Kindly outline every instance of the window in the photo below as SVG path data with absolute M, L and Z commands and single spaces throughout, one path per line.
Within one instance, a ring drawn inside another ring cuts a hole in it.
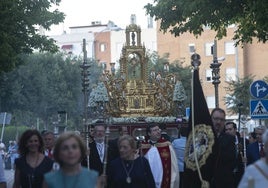
M 195 53 L 195 44 L 189 44 L 189 53 L 191 54 Z
M 235 47 L 234 42 L 225 42 L 225 53 L 226 55 L 230 55 L 235 54 Z
M 101 45 L 100 43 L 100 51 L 103 52 L 106 50 L 106 46 L 103 42 Z
M 236 69 L 234 68 L 226 68 L 226 76 L 225 74 L 226 78 L 225 80 L 228 81 L 236 81 L 237 80 L 236 73 Z
M 211 49 L 214 44 L 214 42 L 208 42 L 206 43 L 205 44 L 205 55 L 208 56 L 212 56 L 212 50 Z
M 106 62 L 101 62 L 101 66 L 103 70 L 106 70 L 107 66 Z
M 212 78 L 212 70 L 210 69 L 206 69 L 206 81 L 208 82 L 212 82 L 213 81 Z
M 209 108 L 215 108 L 215 96 L 207 96 L 206 99 L 208 107 Z

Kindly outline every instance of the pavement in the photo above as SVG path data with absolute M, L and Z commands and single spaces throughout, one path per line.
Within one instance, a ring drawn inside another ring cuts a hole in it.
M 16 171 L 12 170 L 8 170 L 10 169 L 6 170 L 5 168 L 4 173 L 6 178 L 7 184 L 7 188 L 12 188 L 13 183 L 14 179 L 14 172 Z

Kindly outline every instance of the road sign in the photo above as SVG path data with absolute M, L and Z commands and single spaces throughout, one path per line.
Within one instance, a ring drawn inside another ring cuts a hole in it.
M 265 97 L 268 93 L 268 86 L 266 82 L 261 80 L 256 80 L 258 81 L 254 81 L 251 85 L 250 88 L 250 92 L 253 98 L 254 97 L 260 99 Z
M 250 102 L 250 106 L 251 118 L 254 119 L 268 119 L 268 100 L 251 100 Z

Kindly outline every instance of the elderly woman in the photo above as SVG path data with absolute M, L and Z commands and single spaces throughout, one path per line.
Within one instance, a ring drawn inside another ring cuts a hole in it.
M 250 165 L 246 168 L 245 172 L 239 184 L 238 188 L 252 188 L 257 187 L 255 188 L 267 187 L 268 181 L 268 130 L 267 130 L 263 133 L 262 138 L 262 140 L 264 144 L 265 157 L 260 159 L 254 163 Z
M 108 172 L 108 187 L 111 188 L 138 188 L 136 187 L 143 188 L 155 188 L 155 184 L 151 170 L 148 162 L 146 158 L 142 157 L 138 157 L 135 155 L 136 151 L 136 144 L 134 138 L 129 135 L 124 135 L 119 138 L 118 143 L 120 157 L 112 161 L 110 164 Z
M 50 171 L 53 165 L 53 161 L 47 157 L 43 154 L 44 144 L 42 138 L 40 134 L 37 130 L 26 130 L 22 135 L 19 141 L 18 152 L 19 150 L 20 157 L 15 160 L 15 175 L 14 181 L 13 188 L 39 188 L 42 186 L 43 178 L 44 174 Z
M 60 170 L 55 171 L 45 174 L 45 180 L 43 184 L 43 188 L 93 188 L 97 187 L 99 182 L 98 179 L 98 173 L 95 171 L 87 169 L 81 166 L 81 161 L 86 155 L 86 148 L 84 143 L 80 136 L 73 132 L 67 132 L 60 135 L 56 142 L 54 149 L 54 158 L 56 162 L 58 162 L 60 166 Z

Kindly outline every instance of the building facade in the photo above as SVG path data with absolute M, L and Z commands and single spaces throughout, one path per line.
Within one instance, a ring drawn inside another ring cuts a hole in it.
M 169 33 L 164 33 L 159 30 L 159 22 L 156 27 L 141 28 L 141 39 L 148 52 L 152 52 L 157 51 L 161 58 L 168 55 L 170 63 L 178 60 L 186 65 L 191 64 L 191 55 L 195 52 L 201 56 L 200 77 L 207 103 L 209 108 L 212 109 L 215 107 L 215 91 L 212 78 L 212 72 L 210 65 L 213 61 L 213 56 L 211 52 L 211 47 L 214 43 L 214 38 L 216 33 L 208 28 L 204 28 L 202 35 L 197 38 L 189 33 L 185 33 L 178 37 L 175 37 Z M 102 66 L 104 70 L 111 70 L 111 62 L 117 69 L 119 66 L 119 60 L 121 55 L 121 51 L 126 42 L 125 39 L 125 29 L 118 28 L 112 21 L 105 25 L 98 22 L 93 22 L 88 26 L 82 26 L 70 27 L 70 33 L 66 33 L 56 36 L 51 36 L 56 42 L 60 49 L 71 55 L 79 56 L 83 57 L 82 48 L 82 42 L 84 37 L 86 40 L 87 57 L 95 60 Z M 227 36 L 217 41 L 217 52 L 218 62 L 221 63 L 220 70 L 219 99 L 219 106 L 227 111 L 224 99 L 227 95 L 226 89 L 229 85 L 225 81 L 235 80 L 238 78 L 242 78 L 248 75 L 254 75 L 256 80 L 261 79 L 268 75 L 266 68 L 266 64 L 268 60 L 268 44 L 259 43 L 255 40 L 250 44 L 244 44 L 236 47 L 232 38 L 235 30 L 235 26 L 230 26 L 227 30 Z
M 92 24 L 88 26 L 82 26 L 70 27 L 70 33 L 64 33 L 61 35 L 50 36 L 56 41 L 56 43 L 60 49 L 68 54 L 75 56 L 81 57 L 83 56 L 82 49 L 82 42 L 85 37 L 86 43 L 87 57 L 94 60 L 100 64 L 104 68 L 102 69 L 111 70 L 111 63 L 115 63 L 115 67 L 119 67 L 119 61 L 122 49 L 126 42 L 125 39 L 125 29 L 122 29 L 113 24 L 113 22 L 109 22 L 108 24 L 102 24 L 99 22 L 92 22 Z M 149 27 L 142 30 L 141 35 L 142 41 L 146 48 L 150 52 L 157 51 L 157 43 L 156 32 L 155 28 Z
M 238 78 L 242 78 L 249 75 L 255 75 L 255 79 L 263 79 L 268 74 L 265 68 L 265 64 L 268 60 L 268 44 L 257 43 L 255 40 L 252 44 L 245 44 L 235 47 L 235 43 L 232 39 L 235 30 L 235 26 L 230 26 L 227 30 L 227 36 L 217 41 L 217 52 L 218 62 L 222 63 L 220 67 L 220 73 L 219 96 L 219 106 L 227 111 L 228 116 L 228 112 L 224 98 L 228 95 L 226 89 L 229 85 L 225 81 L 235 80 Z M 213 57 L 211 48 L 214 44 L 214 38 L 216 33 L 208 28 L 205 28 L 201 36 L 197 38 L 189 33 L 185 33 L 177 37 L 175 37 L 169 33 L 164 33 L 159 31 L 159 23 L 157 23 L 157 48 L 160 56 L 164 56 L 169 55 L 170 64 L 171 63 L 176 60 L 180 60 L 181 62 L 185 62 L 185 65 L 190 65 L 191 61 L 191 55 L 196 52 L 201 56 L 200 77 L 205 97 L 209 108 L 211 109 L 215 108 L 215 91 L 214 86 L 212 83 L 212 72 L 210 65 L 213 61 Z

